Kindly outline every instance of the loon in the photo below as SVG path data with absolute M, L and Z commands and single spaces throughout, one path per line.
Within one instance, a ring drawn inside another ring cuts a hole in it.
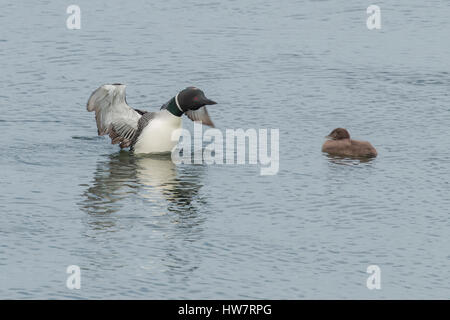
M 359 141 L 350 139 L 350 135 L 346 129 L 342 128 L 335 128 L 326 138 L 331 140 L 329 140 L 324 143 L 322 147 L 322 151 L 330 154 L 335 155 L 347 157 L 376 157 L 377 153 L 376 149 L 367 141 Z
M 180 135 L 175 131 L 181 128 L 182 124 L 181 116 L 184 114 L 193 121 L 199 121 L 206 125 L 214 127 L 205 105 L 213 105 L 217 103 L 206 97 L 203 91 L 195 87 L 188 87 L 180 92 L 161 107 L 160 111 L 154 112 L 148 112 L 132 108 L 127 104 L 125 91 L 126 85 L 117 83 L 102 85 L 92 93 L 87 103 L 87 111 L 91 112 L 95 111 L 95 115 L 98 131 L 98 135 L 102 136 L 108 134 L 112 144 L 119 144 L 121 149 L 129 147 L 131 151 L 137 154 L 164 153 L 171 152 L 176 145 Z

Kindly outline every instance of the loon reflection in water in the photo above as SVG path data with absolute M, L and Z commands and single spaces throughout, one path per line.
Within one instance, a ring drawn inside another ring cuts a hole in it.
M 173 164 L 170 155 L 137 156 L 125 151 L 114 154 L 110 155 L 108 160 L 99 162 L 90 187 L 83 194 L 83 200 L 80 204 L 82 210 L 92 215 L 102 215 L 114 213 L 123 208 L 129 198 L 145 201 L 146 212 L 161 215 L 161 212 L 169 212 L 176 213 L 182 218 L 197 212 L 198 205 L 202 205 L 203 201 L 198 192 L 202 186 L 203 166 L 197 165 L 178 167 Z

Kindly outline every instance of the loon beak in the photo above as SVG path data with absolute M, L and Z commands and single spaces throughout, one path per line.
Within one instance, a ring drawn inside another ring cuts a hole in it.
M 206 98 L 203 100 L 203 103 L 206 105 L 214 105 L 218 103 L 214 101 Z

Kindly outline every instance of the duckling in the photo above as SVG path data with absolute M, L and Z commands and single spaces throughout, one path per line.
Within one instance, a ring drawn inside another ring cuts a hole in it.
M 324 143 L 322 147 L 322 151 L 330 154 L 335 155 L 347 157 L 376 157 L 377 153 L 376 149 L 367 141 L 359 141 L 350 139 L 350 134 L 346 129 L 342 128 L 335 128 L 326 138 L 330 140 L 328 140 Z

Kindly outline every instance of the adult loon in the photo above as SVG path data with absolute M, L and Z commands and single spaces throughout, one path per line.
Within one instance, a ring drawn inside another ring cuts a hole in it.
M 119 144 L 120 148 L 128 148 L 136 154 L 147 153 L 162 153 L 171 152 L 177 143 L 180 135 L 176 130 L 181 128 L 182 124 L 181 116 L 184 114 L 193 121 L 200 121 L 204 124 L 214 127 L 205 105 L 213 105 L 217 103 L 206 97 L 203 91 L 195 87 L 188 87 L 180 92 L 161 107 L 161 111 L 153 112 L 148 112 L 132 108 L 127 104 L 125 91 L 126 85 L 116 83 L 101 86 L 92 93 L 87 103 L 87 109 L 90 113 L 94 110 L 98 129 L 98 135 L 109 135 L 113 144 Z

